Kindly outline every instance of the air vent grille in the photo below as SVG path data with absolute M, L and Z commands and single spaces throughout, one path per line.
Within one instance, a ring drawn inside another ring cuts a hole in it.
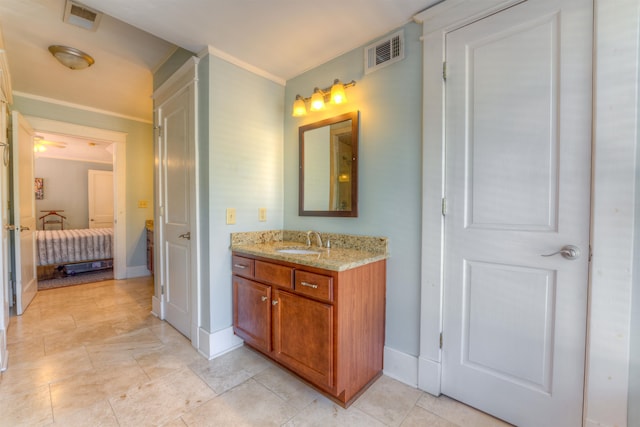
M 68 0 L 66 0 L 65 11 L 63 19 L 64 22 L 83 28 L 90 31 L 96 31 L 97 28 L 102 16 L 102 13 L 75 2 Z
M 365 48 L 365 73 L 367 74 L 378 69 L 404 59 L 404 33 L 402 30 L 389 36 L 370 45 Z

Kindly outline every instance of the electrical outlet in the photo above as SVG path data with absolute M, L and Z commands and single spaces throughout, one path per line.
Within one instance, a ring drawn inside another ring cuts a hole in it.
M 235 208 L 227 208 L 226 211 L 226 224 L 230 225 L 236 223 L 236 212 Z
M 265 222 L 267 219 L 267 209 L 265 208 L 259 208 L 259 215 L 258 215 L 260 223 L 261 222 Z
M 138 203 L 138 208 L 148 208 L 148 201 L 146 200 L 139 200 Z

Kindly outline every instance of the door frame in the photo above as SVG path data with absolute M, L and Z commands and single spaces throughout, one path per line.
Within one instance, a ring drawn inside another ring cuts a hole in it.
M 594 0 L 594 51 L 592 169 L 591 242 L 593 257 L 590 269 L 587 336 L 587 360 L 583 419 L 586 426 L 605 425 L 627 425 L 628 411 L 631 313 L 634 264 L 634 233 L 635 219 L 634 204 L 640 195 L 636 185 L 636 171 L 640 162 L 636 150 L 640 148 L 638 140 L 638 92 L 620 100 L 620 93 L 630 93 L 629 88 L 638 88 L 640 79 L 638 27 L 640 23 L 639 8 L 635 0 L 622 0 L 611 6 L 605 0 Z M 440 395 L 441 361 L 440 341 L 443 315 L 443 268 L 444 222 L 442 212 L 444 192 L 444 102 L 443 61 L 445 57 L 445 38 L 447 33 L 476 20 L 527 0 L 446 0 L 416 15 L 413 20 L 423 25 L 423 183 L 420 348 L 418 363 L 418 387 L 434 395 Z
M 25 116 L 36 132 L 54 133 L 72 137 L 89 139 L 114 143 L 116 148 L 113 152 L 114 196 L 114 280 L 127 279 L 126 246 L 127 239 L 126 228 L 126 151 L 127 133 L 80 125 L 32 116 Z

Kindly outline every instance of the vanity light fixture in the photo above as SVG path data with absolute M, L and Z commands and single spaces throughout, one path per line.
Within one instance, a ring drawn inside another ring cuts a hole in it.
M 330 102 L 333 104 L 341 104 L 347 101 L 345 89 L 353 86 L 357 83 L 353 80 L 351 82 L 344 84 L 339 79 L 335 79 L 332 86 L 322 89 L 316 87 L 311 97 L 305 98 L 300 95 L 297 95 L 293 105 L 292 117 L 299 117 L 307 114 L 307 110 L 306 103 L 309 102 L 309 111 L 319 111 L 325 108 L 326 102 Z
M 48 49 L 53 56 L 63 65 L 73 70 L 77 70 L 87 68 L 94 64 L 95 60 L 88 54 L 80 50 L 70 47 L 58 45 L 51 45 Z

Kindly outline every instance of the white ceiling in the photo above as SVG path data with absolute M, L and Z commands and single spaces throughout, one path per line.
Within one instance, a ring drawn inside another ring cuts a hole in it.
M 209 46 L 222 53 L 263 71 L 277 80 L 284 81 L 354 48 L 360 46 L 409 21 L 414 14 L 434 4 L 440 0 L 235 0 L 84 0 L 83 4 L 106 13 L 97 31 L 91 32 L 62 22 L 65 0 L 0 0 L 0 25 L 3 32 L 14 91 L 91 107 L 150 121 L 152 116 L 152 72 L 178 45 L 197 54 Z M 68 45 L 85 51 L 95 58 L 96 64 L 85 70 L 70 70 L 57 63 L 47 50 L 50 44 Z
M 35 158 L 49 158 L 101 163 L 113 164 L 113 143 L 95 140 L 91 140 L 52 133 L 40 132 L 36 132 L 35 144 L 40 144 L 45 147 L 45 151 L 33 153 Z M 36 173 L 39 165 L 36 162 Z

